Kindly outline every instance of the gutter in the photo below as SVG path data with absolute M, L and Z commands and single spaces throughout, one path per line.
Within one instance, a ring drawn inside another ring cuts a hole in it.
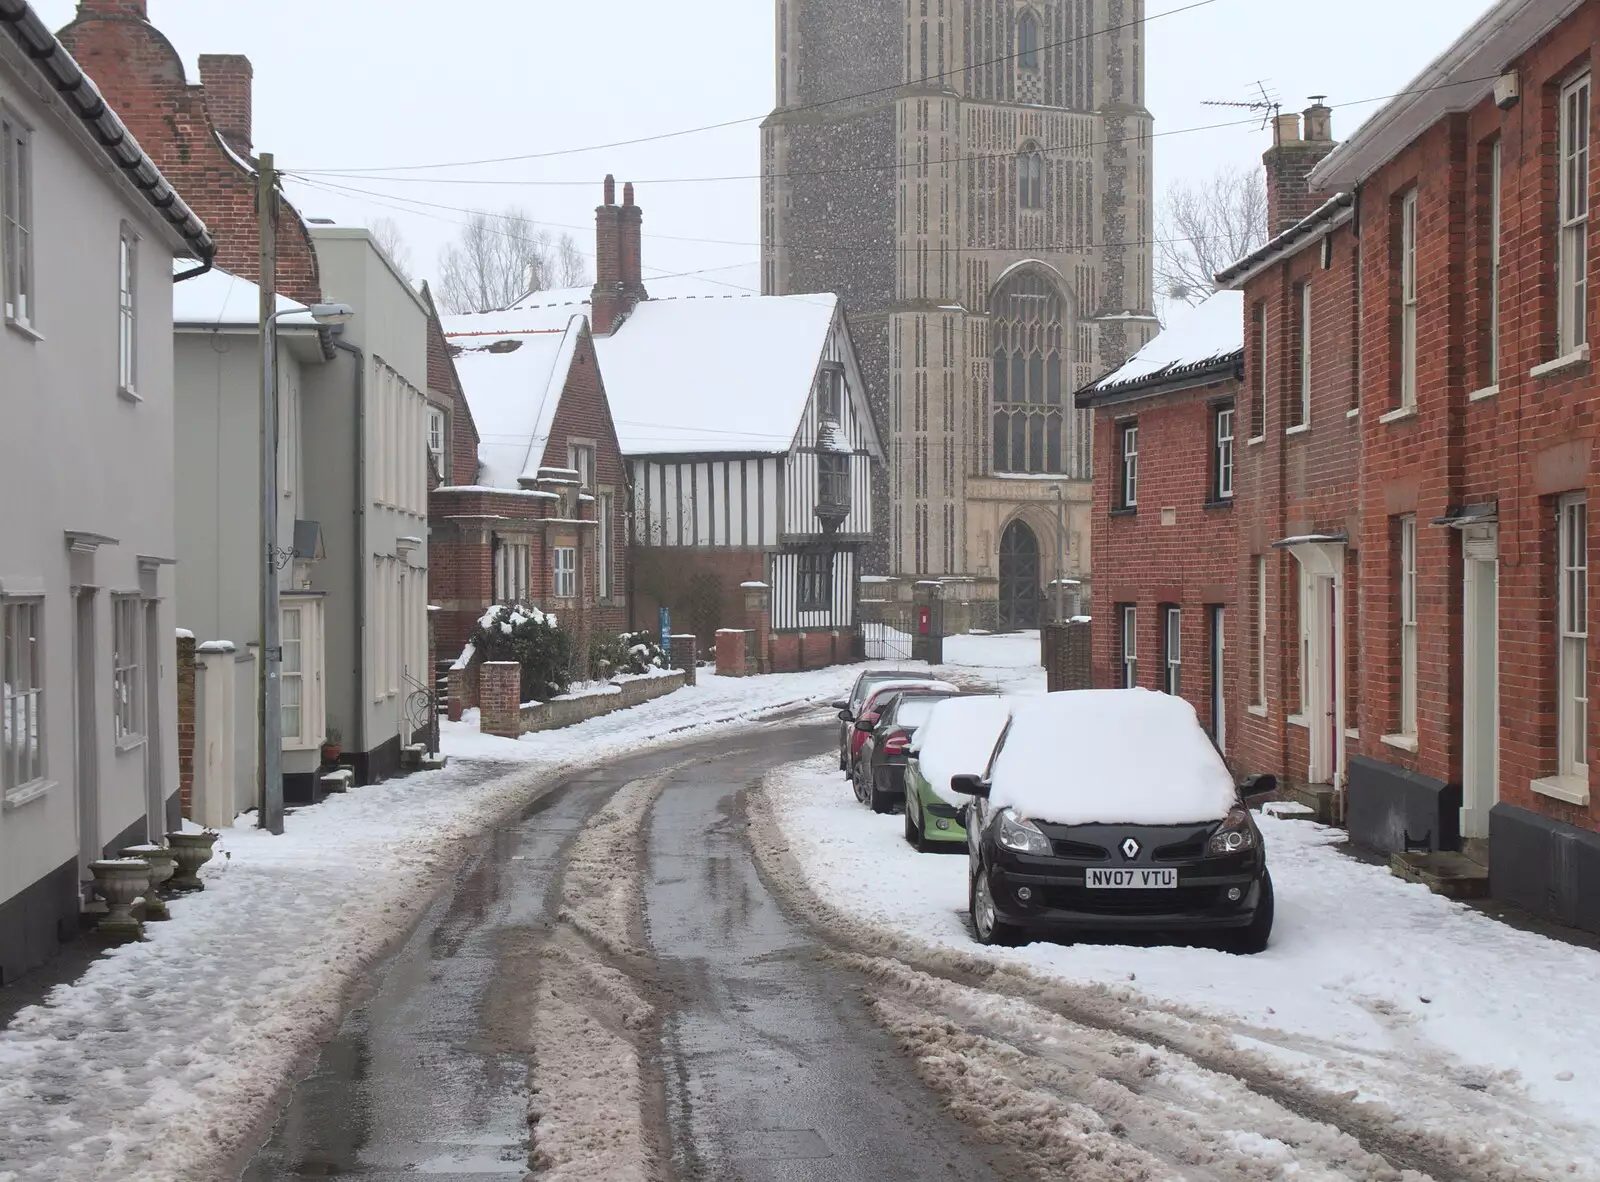
M 1089 387 L 1076 393 L 1074 401 L 1078 409 L 1091 410 L 1104 406 L 1117 405 L 1150 397 L 1181 392 L 1190 389 L 1213 384 L 1218 380 L 1230 377 L 1242 379 L 1244 352 L 1242 348 L 1224 356 L 1177 369 L 1169 369 L 1132 381 L 1105 388 Z
M 201 265 L 172 277 L 175 284 L 211 271 L 218 246 L 202 219 L 181 198 L 102 96 L 97 87 L 24 0 L 0 0 L 0 21 L 43 78 L 69 106 L 124 177 L 138 189 L 148 203 L 186 242 Z
M 357 517 L 357 543 L 354 548 L 355 602 L 352 606 L 359 622 L 356 697 L 356 707 L 353 721 L 356 731 L 355 750 L 366 752 L 368 700 L 365 682 L 370 641 L 368 614 L 366 608 L 366 557 L 368 545 L 367 517 L 364 496 L 367 457 L 365 450 L 366 387 L 364 350 L 339 338 L 329 337 L 333 349 L 351 354 L 356 364 L 355 390 L 356 396 L 356 447 L 354 511 Z
M 1297 250 L 1319 232 L 1331 231 L 1355 216 L 1356 196 L 1351 192 L 1340 192 L 1309 215 L 1250 254 L 1217 274 L 1214 278 L 1221 289 L 1241 290 L 1244 284 L 1277 258 Z

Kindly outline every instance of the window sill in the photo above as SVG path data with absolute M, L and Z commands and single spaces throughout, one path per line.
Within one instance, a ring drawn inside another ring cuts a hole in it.
M 1493 398 L 1499 394 L 1499 387 L 1497 384 L 1484 387 L 1469 393 L 1467 397 L 1469 402 L 1475 402 L 1482 401 Z
M 1311 428 L 1311 423 L 1304 423 L 1298 425 L 1289 427 L 1284 430 L 1285 437 L 1302 435 L 1308 433 Z
M 20 808 L 43 797 L 56 786 L 56 782 L 48 780 L 37 780 L 30 783 L 13 788 L 6 792 L 3 799 L 3 810 L 8 811 Z
M 142 398 L 134 389 L 127 387 L 119 387 L 117 392 L 119 398 L 132 404 L 139 404 L 143 402 Z
M 1582 807 L 1590 803 L 1590 793 L 1587 781 L 1584 777 L 1568 775 L 1533 780 L 1530 784 L 1531 791 L 1536 794 Z
M 1358 729 L 1354 728 L 1347 728 L 1344 733 L 1344 737 L 1348 740 L 1360 741 L 1360 733 Z
M 1292 714 L 1287 717 L 1288 724 L 1304 729 L 1309 729 L 1309 722 L 1304 716 L 1296 714 Z
M 1572 351 L 1530 369 L 1530 377 L 1540 378 L 1585 364 L 1590 360 L 1590 348 L 1587 342 Z
M 1253 446 L 1262 444 L 1266 441 L 1264 436 L 1259 435 L 1249 438 L 1246 442 L 1246 446 Z
M 1109 512 L 1110 516 L 1115 517 L 1129 517 L 1137 515 L 1137 506 L 1129 507 L 1112 508 Z
M 1234 506 L 1234 498 L 1230 496 L 1205 502 L 1202 508 L 1207 511 L 1218 510 L 1231 510 Z
M 1359 417 L 1361 408 L 1357 407 L 1347 410 L 1346 415 L 1346 419 L 1355 419 Z
M 129 736 L 116 740 L 115 745 L 116 753 L 120 755 L 135 751 L 144 748 L 146 741 L 146 736 L 141 735 L 137 736 Z
M 1380 424 L 1389 424 L 1415 418 L 1418 412 L 1415 404 L 1394 409 L 1381 415 L 1378 420 Z
M 1259 705 L 1251 704 L 1246 707 L 1247 713 L 1255 717 L 1262 718 L 1268 717 L 1269 711 L 1267 705 Z
M 1419 750 L 1418 737 L 1414 734 L 1388 734 L 1380 737 L 1381 742 L 1390 747 L 1413 754 Z
M 45 336 L 29 323 L 10 318 L 6 318 L 7 327 L 21 336 L 33 342 L 39 343 L 45 341 Z

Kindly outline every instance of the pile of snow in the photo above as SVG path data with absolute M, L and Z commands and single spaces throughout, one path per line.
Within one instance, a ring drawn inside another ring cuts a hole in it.
M 996 693 L 1023 694 L 1043 694 L 1046 688 L 1047 676 L 1041 662 L 1041 637 L 1037 629 L 1023 632 L 994 635 L 977 633 L 947 637 L 943 645 L 944 664 L 936 670 L 945 677 L 959 676 L 963 683 L 979 683 Z
M 983 775 L 987 770 L 996 744 L 1010 717 L 1012 704 L 1006 698 L 985 695 L 948 699 L 937 704 L 928 723 L 918 731 L 916 756 L 922 774 L 934 792 L 951 803 L 965 803 L 968 798 L 951 793 L 950 782 L 955 775 Z
M 1224 818 L 1237 802 L 1237 792 L 1228 769 L 1198 721 L 1193 707 L 1182 698 L 1143 689 L 1074 691 L 1015 701 L 1009 731 L 993 765 L 991 802 L 996 808 L 1011 807 L 1027 817 L 1061 824 L 1112 823 L 1159 825 L 1212 821 Z

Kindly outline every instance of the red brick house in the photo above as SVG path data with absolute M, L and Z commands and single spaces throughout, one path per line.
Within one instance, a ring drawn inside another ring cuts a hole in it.
M 442 660 L 459 654 L 478 619 L 491 604 L 523 600 L 552 613 L 574 634 L 579 673 L 587 672 L 588 639 L 599 631 L 621 632 L 627 625 L 627 552 L 623 538 L 629 487 L 587 319 L 574 313 L 560 329 L 521 327 L 528 317 L 514 312 L 446 318 L 442 326 L 449 356 L 443 357 L 467 410 L 447 425 L 450 483 L 435 485 L 430 494 L 430 598 L 436 608 L 436 648 Z
M 1600 41 L 1600 1 L 1502 0 L 1310 175 L 1310 188 L 1350 192 L 1361 241 L 1360 516 L 1351 544 L 1360 554 L 1358 738 L 1351 741 L 1349 820 L 1353 836 L 1384 849 L 1416 844 L 1447 848 L 1459 839 L 1487 863 L 1494 896 L 1565 923 L 1600 932 L 1600 808 L 1589 781 L 1594 742 L 1588 704 L 1597 674 L 1589 659 L 1588 496 L 1598 492 L 1593 457 L 1596 430 L 1592 282 L 1597 239 L 1588 212 L 1596 181 L 1591 159 L 1594 57 Z
M 1092 666 L 1095 685 L 1161 689 L 1187 698 L 1226 754 L 1238 725 L 1236 685 L 1240 676 L 1236 509 L 1237 473 L 1242 436 L 1238 428 L 1244 353 L 1242 303 L 1236 292 L 1220 292 L 1151 341 L 1123 365 L 1078 393 L 1077 406 L 1095 412 L 1095 450 L 1103 458 L 1096 471 L 1092 538 L 1098 601 L 1092 632 Z

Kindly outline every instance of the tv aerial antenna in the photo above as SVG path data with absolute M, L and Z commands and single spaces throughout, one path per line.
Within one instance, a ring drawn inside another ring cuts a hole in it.
M 1266 130 L 1281 111 L 1281 103 L 1273 99 L 1262 82 L 1258 80 L 1256 84 L 1261 96 L 1257 99 L 1242 101 L 1229 101 L 1211 100 L 1201 101 L 1203 106 L 1246 110 L 1262 114 L 1261 130 Z

